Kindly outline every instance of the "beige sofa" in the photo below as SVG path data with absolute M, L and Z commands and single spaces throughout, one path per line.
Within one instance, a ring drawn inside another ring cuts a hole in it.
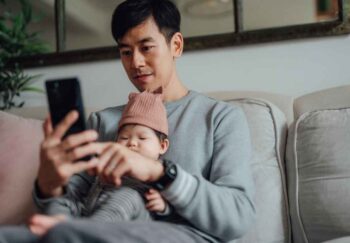
M 256 199 L 257 220 L 251 230 L 238 243 L 313 242 L 334 242 L 341 243 L 350 242 L 350 85 L 326 90 L 295 98 L 283 95 L 259 92 L 217 92 L 207 94 L 213 97 L 218 98 L 242 107 L 246 114 L 250 128 L 254 152 L 251 164 L 256 184 Z M 11 111 L 12 114 L 0 112 L 0 181 L 1 211 L 0 224 L 23 222 L 33 211 L 30 194 L 39 162 L 38 154 L 40 142 L 42 138 L 41 125 L 46 113 L 45 108 L 25 108 Z

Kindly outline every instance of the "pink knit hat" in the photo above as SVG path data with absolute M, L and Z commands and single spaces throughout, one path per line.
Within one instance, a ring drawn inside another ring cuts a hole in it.
M 138 124 L 143 125 L 162 133 L 168 136 L 168 126 L 167 115 L 165 107 L 162 100 L 162 94 L 156 94 L 145 91 L 141 93 L 129 93 L 129 100 L 126 106 L 123 111 L 122 116 L 119 122 L 118 127 L 118 131 L 123 126 L 127 124 Z

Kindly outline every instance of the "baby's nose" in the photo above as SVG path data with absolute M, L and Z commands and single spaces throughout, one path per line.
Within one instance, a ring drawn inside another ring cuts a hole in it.
M 129 139 L 128 142 L 127 146 L 129 147 L 133 147 L 137 145 L 137 143 L 135 139 Z

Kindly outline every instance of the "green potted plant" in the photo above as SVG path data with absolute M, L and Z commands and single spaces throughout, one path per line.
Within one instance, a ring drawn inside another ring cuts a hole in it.
M 38 76 L 32 76 L 25 74 L 19 63 L 13 62 L 11 66 L 8 65 L 8 61 L 13 58 L 47 52 L 48 49 L 46 44 L 38 38 L 39 34 L 38 32 L 29 33 L 28 26 L 31 23 L 39 20 L 38 16 L 34 16 L 30 0 L 16 0 L 18 4 L 18 10 L 14 11 L 8 5 L 8 1 L 4 0 L 0 0 L 0 7 L 5 10 L 1 12 L 0 19 L 0 110 L 5 110 L 17 107 L 22 107 L 25 103 L 19 99 L 22 92 L 42 92 L 42 90 L 32 86 Z M 14 0 L 11 0 L 12 5 Z

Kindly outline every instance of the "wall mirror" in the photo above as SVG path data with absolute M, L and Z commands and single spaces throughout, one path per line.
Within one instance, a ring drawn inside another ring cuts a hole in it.
M 282 40 L 345 34 L 350 32 L 348 14 L 350 0 L 231 0 L 173 0 L 180 10 L 182 15 L 182 31 L 185 37 L 185 51 L 198 50 L 204 49 Z M 34 11 L 43 13 L 39 22 L 30 26 L 31 30 L 40 31 L 42 39 L 49 45 L 47 53 L 15 59 L 25 67 L 34 67 L 118 58 L 118 53 L 110 32 L 110 19 L 115 6 L 124 0 L 76 0 L 72 1 L 58 0 L 40 0 L 38 1 L 31 1 Z M 10 7 L 16 8 L 15 0 L 7 1 Z

